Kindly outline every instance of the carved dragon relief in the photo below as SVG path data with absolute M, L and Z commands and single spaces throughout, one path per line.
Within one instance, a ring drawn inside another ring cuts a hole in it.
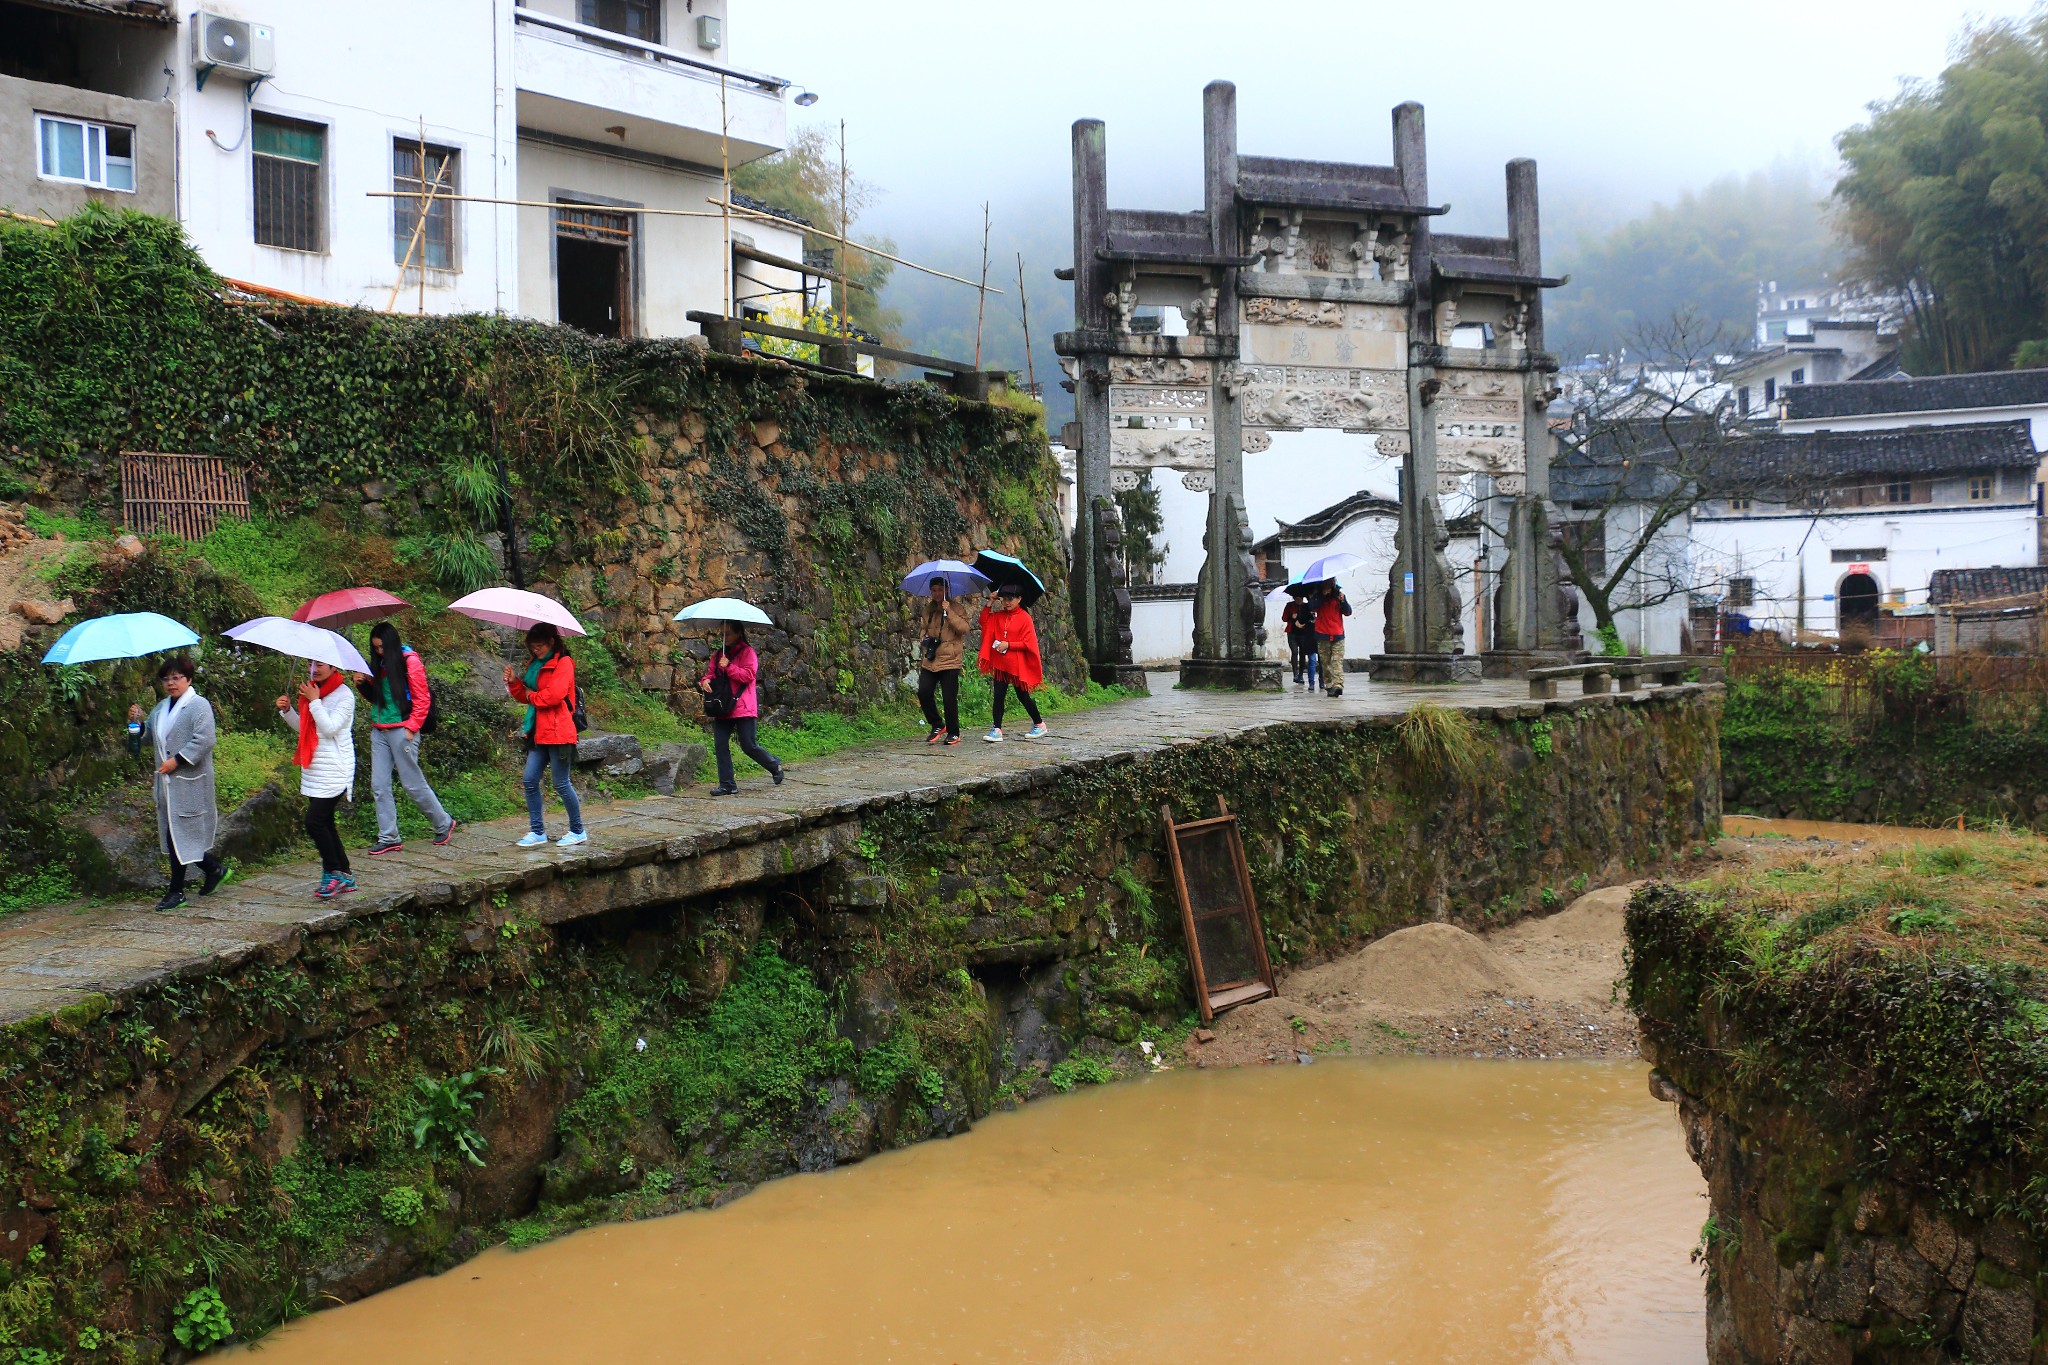
M 1342 327 L 1346 321 L 1343 307 L 1338 302 L 1257 296 L 1242 299 L 1241 312 L 1244 323 L 1297 324 L 1315 327 Z
M 1292 366 L 1245 366 L 1240 412 L 1245 425 L 1271 429 L 1337 428 L 1349 430 L 1405 430 L 1408 421 L 1405 384 L 1400 373 Z
M 1109 361 L 1109 377 L 1112 384 L 1207 385 L 1212 382 L 1211 362 L 1205 360 L 1155 357 L 1110 356 Z

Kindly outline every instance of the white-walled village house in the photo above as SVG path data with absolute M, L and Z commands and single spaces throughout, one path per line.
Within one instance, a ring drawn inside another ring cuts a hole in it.
M 767 312 L 780 301 L 802 305 L 802 222 L 785 216 L 720 218 L 721 160 L 738 167 L 784 148 L 790 82 L 734 65 L 728 0 L 464 0 L 423 5 L 386 0 L 226 0 L 182 11 L 154 0 L 0 0 L 0 208 L 57 218 L 93 199 L 177 218 L 216 272 L 257 289 L 377 309 L 500 313 L 573 324 L 598 334 L 659 336 L 695 333 L 688 311 L 725 312 L 732 297 Z M 420 219 L 424 187 L 469 197 L 434 203 Z

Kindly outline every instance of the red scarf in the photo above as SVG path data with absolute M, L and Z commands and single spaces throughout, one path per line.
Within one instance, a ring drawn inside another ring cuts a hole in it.
M 317 728 L 312 718 L 308 701 L 301 695 L 297 703 L 298 716 L 300 721 L 297 745 L 294 763 L 301 768 L 308 768 L 312 763 L 319 740 Z M 324 699 L 342 685 L 342 675 L 335 671 L 322 683 L 316 684 L 319 696 Z

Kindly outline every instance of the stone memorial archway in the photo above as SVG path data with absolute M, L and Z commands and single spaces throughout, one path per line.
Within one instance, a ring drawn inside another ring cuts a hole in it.
M 1055 338 L 1076 396 L 1076 421 L 1066 434 L 1077 453 L 1077 496 L 1085 510 L 1146 468 L 1171 469 L 1210 495 L 1187 684 L 1278 688 L 1278 664 L 1263 658 L 1264 609 L 1252 565 L 1244 496 L 1244 453 L 1267 448 L 1273 432 L 1325 428 L 1375 435 L 1382 453 L 1402 460 L 1402 506 L 1387 605 L 1386 652 L 1373 660 L 1376 676 L 1446 680 L 1476 669 L 1459 660 L 1459 609 L 1439 497 L 1467 474 L 1487 475 L 1500 505 L 1507 551 L 1483 652 L 1487 672 L 1507 675 L 1564 658 L 1556 564 L 1546 513 L 1551 442 L 1545 420 L 1557 362 L 1542 351 L 1542 290 L 1562 282 L 1541 275 L 1535 163 L 1520 159 L 1507 166 L 1508 235 L 1499 239 L 1434 233 L 1421 106 L 1394 109 L 1392 167 L 1239 155 L 1233 85 L 1215 81 L 1204 90 L 1205 205 L 1192 213 L 1109 209 L 1104 124 L 1082 119 L 1073 132 L 1075 329 Z M 1095 516 L 1078 518 L 1073 582 L 1077 627 L 1097 677 L 1111 679 L 1130 661 L 1121 654 Z M 1168 336 L 1158 319 L 1176 309 L 1187 334 Z

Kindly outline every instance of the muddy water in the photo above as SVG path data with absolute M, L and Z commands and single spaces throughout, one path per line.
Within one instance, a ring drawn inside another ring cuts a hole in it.
M 1669 1108 L 1650 1099 L 1639 1064 L 1328 1059 L 1313 1066 L 1177 1072 L 1034 1103 L 950 1141 L 932 1142 L 835 1172 L 776 1181 L 722 1209 L 593 1230 L 523 1252 L 494 1251 L 449 1272 L 289 1326 L 262 1343 L 249 1365 L 353 1365 L 364 1360 L 504 1365 L 532 1362 L 852 1363 L 1238 1361 L 1687 1363 L 1704 1361 L 1701 1282 L 1687 1255 L 1705 1215 L 1704 1191 Z
M 1728 815 L 1723 818 L 1724 834 L 1741 837 L 1777 835 L 1796 840 L 1813 838 L 1839 842 L 1861 842 L 1870 847 L 1918 846 L 1951 842 L 1965 835 L 1953 826 L 1927 828 L 1886 825 Z

